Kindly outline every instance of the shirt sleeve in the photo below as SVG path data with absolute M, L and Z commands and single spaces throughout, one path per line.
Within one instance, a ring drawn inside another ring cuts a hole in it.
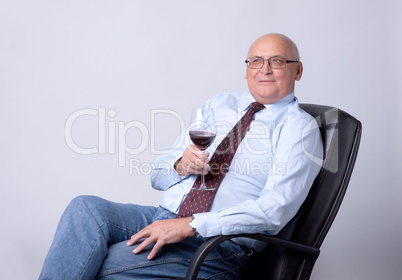
M 174 164 L 182 157 L 183 153 L 188 146 L 192 144 L 187 130 L 183 130 L 179 136 L 176 140 L 174 145 L 155 160 L 154 165 L 151 171 L 151 184 L 154 189 L 165 191 L 171 187 L 190 177 L 191 175 L 184 176 L 180 176 L 174 168 Z M 209 108 L 210 106 L 211 100 L 209 100 L 202 105 L 203 108 Z
M 189 176 L 180 176 L 174 168 L 176 161 L 180 159 L 186 147 L 186 142 L 184 136 L 185 136 L 183 131 L 176 141 L 175 145 L 160 156 L 155 160 L 154 165 L 151 172 L 151 184 L 154 189 L 165 191 L 174 185 L 180 182 Z
M 321 136 L 317 124 L 314 119 L 308 118 L 304 120 L 299 120 L 293 124 L 288 124 L 282 128 L 278 138 L 275 154 L 274 153 L 275 162 L 280 163 L 284 163 L 285 169 L 280 172 L 269 175 L 265 185 L 257 199 L 249 199 L 240 203 L 222 209 L 217 212 L 209 212 L 194 215 L 196 219 L 197 229 L 201 236 L 206 237 L 224 234 L 225 235 L 241 233 L 258 233 L 275 234 L 279 232 L 287 222 L 291 220 L 296 213 L 307 196 L 310 188 L 321 167 L 323 155 L 323 149 Z

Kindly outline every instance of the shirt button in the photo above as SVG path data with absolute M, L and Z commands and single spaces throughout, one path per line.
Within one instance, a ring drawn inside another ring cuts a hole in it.
M 211 233 L 208 229 L 207 231 L 207 235 L 210 235 Z

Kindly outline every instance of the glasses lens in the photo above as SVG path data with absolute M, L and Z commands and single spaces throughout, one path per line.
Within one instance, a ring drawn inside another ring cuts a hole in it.
M 254 58 L 249 58 L 248 61 L 248 66 L 251 68 L 261 68 L 264 62 L 264 59 L 260 57 L 252 57 Z
M 286 59 L 281 57 L 274 57 L 269 59 L 269 63 L 271 68 L 284 68 L 286 64 Z

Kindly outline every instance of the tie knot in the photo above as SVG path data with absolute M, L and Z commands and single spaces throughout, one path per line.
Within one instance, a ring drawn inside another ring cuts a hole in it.
M 250 106 L 249 110 L 252 110 L 253 112 L 257 112 L 265 108 L 266 107 L 262 104 L 257 102 L 254 102 L 250 104 Z

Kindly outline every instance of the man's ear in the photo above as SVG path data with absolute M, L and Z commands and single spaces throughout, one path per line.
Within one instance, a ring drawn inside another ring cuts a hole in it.
M 303 71 L 303 66 L 302 62 L 298 62 L 298 64 L 296 74 L 295 80 L 298 81 L 301 79 Z

